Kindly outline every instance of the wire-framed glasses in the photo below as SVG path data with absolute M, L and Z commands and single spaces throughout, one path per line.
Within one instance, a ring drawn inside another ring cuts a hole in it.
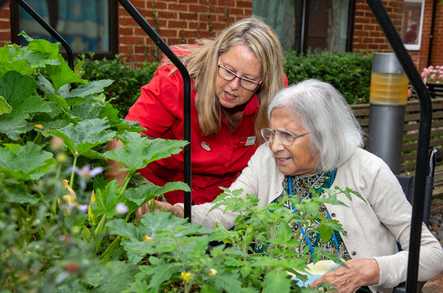
M 231 81 L 235 79 L 235 78 L 239 78 L 240 82 L 240 86 L 245 89 L 251 91 L 255 91 L 261 83 L 261 81 L 254 80 L 244 77 L 241 76 L 237 74 L 223 65 L 222 64 L 218 64 L 218 73 L 220 77 L 227 81 Z
M 294 134 L 287 130 L 274 129 L 270 128 L 261 128 L 260 132 L 263 138 L 266 142 L 272 142 L 273 139 L 277 136 L 279 140 L 283 145 L 288 146 L 292 144 L 295 140 L 308 134 L 310 134 L 308 132 L 300 134 Z

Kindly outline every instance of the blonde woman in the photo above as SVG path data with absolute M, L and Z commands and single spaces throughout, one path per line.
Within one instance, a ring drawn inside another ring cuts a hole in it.
M 223 31 L 213 40 L 207 40 L 187 51 L 176 49 L 177 55 L 181 57 L 192 78 L 191 100 L 192 154 L 192 179 L 193 205 L 212 201 L 220 192 L 220 187 L 228 187 L 238 176 L 258 146 L 259 140 L 255 130 L 267 126 L 267 106 L 270 100 L 284 85 L 283 59 L 281 46 L 274 32 L 263 22 L 255 18 L 246 18 L 235 23 Z M 141 89 L 141 95 L 130 109 L 126 119 L 137 122 L 146 129 L 145 134 L 151 137 L 158 137 L 170 139 L 183 139 L 183 79 L 173 64 L 165 63 L 158 68 L 151 81 Z M 141 170 L 141 174 L 153 183 L 162 185 L 169 181 L 183 180 L 183 156 L 182 154 L 153 163 Z M 182 192 L 171 192 L 165 196 L 170 203 L 183 202 Z

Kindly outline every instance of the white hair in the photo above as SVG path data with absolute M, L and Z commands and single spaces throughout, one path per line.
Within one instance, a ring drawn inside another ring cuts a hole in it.
M 276 108 L 284 107 L 292 111 L 301 119 L 303 126 L 307 129 L 311 136 L 312 147 L 319 153 L 319 166 L 316 167 L 322 171 L 327 171 L 338 167 L 346 161 L 354 152 L 359 147 L 363 146 L 362 132 L 359 124 L 353 114 L 351 109 L 343 97 L 333 86 L 328 83 L 313 79 L 300 82 L 278 92 L 276 96 L 272 99 L 268 109 L 268 117 L 270 120 L 272 111 Z

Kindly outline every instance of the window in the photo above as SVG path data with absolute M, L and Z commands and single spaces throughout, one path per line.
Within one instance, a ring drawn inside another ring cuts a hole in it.
M 116 33 L 117 29 L 116 22 L 117 16 L 116 1 L 108 0 L 97 0 L 93 1 L 87 0 L 27 0 L 27 3 L 53 27 L 57 30 L 60 34 L 71 46 L 74 53 L 94 52 L 104 56 L 116 54 Z M 16 23 L 12 26 L 13 30 L 13 41 L 19 43 L 23 42 L 22 38 L 17 37 L 17 33 L 24 31 L 33 38 L 45 38 L 53 41 L 48 33 L 21 7 L 15 3 L 12 12 L 13 18 Z
M 352 25 L 354 0 L 285 0 L 279 1 L 253 0 L 253 11 L 254 15 L 261 17 L 276 31 L 282 43 L 284 49 L 293 49 L 302 53 L 321 51 L 339 52 L 350 51 L 351 47 L 351 31 Z
M 409 50 L 419 50 L 421 45 L 421 40 L 423 21 L 424 5 L 424 0 L 405 0 L 402 18 L 401 31 L 401 36 L 406 48 Z

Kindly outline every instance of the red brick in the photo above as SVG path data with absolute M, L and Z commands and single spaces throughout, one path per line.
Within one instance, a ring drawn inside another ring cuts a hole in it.
M 236 4 L 236 7 L 243 8 L 248 8 L 252 7 L 252 1 L 242 1 L 238 0 Z
M 170 19 L 177 19 L 178 15 L 178 13 L 177 12 L 165 11 L 158 11 L 158 16 L 159 18 Z
M 171 3 L 167 5 L 168 10 L 178 12 L 189 11 L 189 5 L 185 4 L 179 4 Z M 193 11 L 192 9 L 191 11 Z
M 179 13 L 179 19 L 192 20 L 197 20 L 197 15 L 199 14 L 195 13 Z
M 9 42 L 11 40 L 11 36 L 10 32 L 4 31 L 0 31 L 0 41 L 7 42 Z

